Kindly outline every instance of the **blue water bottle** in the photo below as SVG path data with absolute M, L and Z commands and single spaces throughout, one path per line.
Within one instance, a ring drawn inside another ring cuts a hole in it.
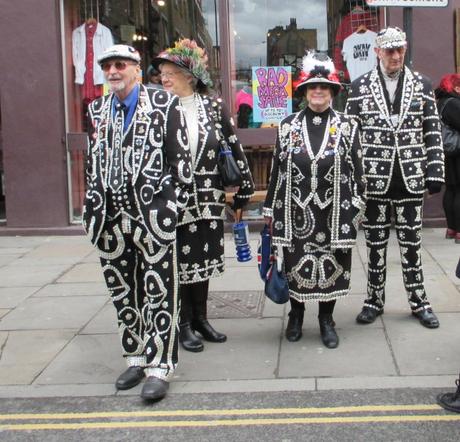
M 239 221 L 233 225 L 233 230 L 234 240 L 236 248 L 237 260 L 240 262 L 246 262 L 252 259 L 250 246 L 249 243 L 249 232 L 247 223 L 243 221 Z

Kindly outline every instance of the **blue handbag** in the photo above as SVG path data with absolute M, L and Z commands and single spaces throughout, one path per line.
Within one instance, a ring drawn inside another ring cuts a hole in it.
M 270 270 L 272 264 L 274 260 L 273 248 L 271 242 L 271 238 L 269 226 L 265 224 L 260 234 L 261 235 L 259 243 L 258 252 L 257 256 L 259 273 L 261 278 L 264 282 L 267 280 L 267 276 Z
M 275 259 L 272 265 L 271 270 L 266 281 L 265 286 L 265 293 L 268 298 L 274 302 L 278 304 L 283 304 L 289 301 L 289 289 L 287 279 L 282 269 L 278 269 L 278 259 Z

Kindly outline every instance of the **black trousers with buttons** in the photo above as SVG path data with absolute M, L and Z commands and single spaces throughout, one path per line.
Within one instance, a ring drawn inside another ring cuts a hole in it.
M 383 309 L 385 302 L 385 287 L 387 272 L 387 248 L 390 235 L 391 218 L 394 213 L 396 232 L 400 252 L 403 280 L 411 310 L 415 312 L 431 307 L 427 299 L 424 284 L 421 255 L 423 195 L 413 195 L 402 189 L 391 189 L 387 193 L 381 196 L 368 196 L 364 219 L 362 224 L 365 232 L 368 256 L 368 271 L 367 298 L 364 305 L 379 310 Z
M 118 326 L 124 356 L 128 365 L 145 367 L 146 376 L 154 376 L 166 380 L 170 379 L 176 367 L 178 358 L 178 285 L 176 247 L 175 241 L 166 247 L 156 244 L 142 222 L 122 213 L 114 219 L 106 221 L 98 245 L 100 258 L 105 280 L 117 312 Z

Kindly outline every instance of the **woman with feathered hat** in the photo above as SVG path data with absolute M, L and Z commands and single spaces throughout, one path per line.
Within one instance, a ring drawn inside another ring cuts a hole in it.
M 174 47 L 165 50 L 154 59 L 153 64 L 160 68 L 163 87 L 178 96 L 185 113 L 194 170 L 193 182 L 187 207 L 179 216 L 177 233 L 181 307 L 180 318 L 180 343 L 185 350 L 199 352 L 203 350 L 203 343 L 196 331 L 208 342 L 226 342 L 226 335 L 215 330 L 207 320 L 207 303 L 210 278 L 222 275 L 224 268 L 224 242 L 225 192 L 217 165 L 220 137 L 225 138 L 237 163 L 243 178 L 238 190 L 235 194 L 233 208 L 240 209 L 249 201 L 254 189 L 253 181 L 243 149 L 234 132 L 232 119 L 221 99 L 207 95 L 212 84 L 207 68 L 207 55 L 193 40 L 183 39 L 176 42 Z
M 357 123 L 331 108 L 331 101 L 341 88 L 334 66 L 329 57 L 311 52 L 304 57 L 300 77 L 295 84 L 296 92 L 306 99 L 307 105 L 305 109 L 284 119 L 279 126 L 269 186 L 264 206 L 265 219 L 271 226 L 273 243 L 284 258 L 284 270 L 288 280 L 291 306 L 285 337 L 292 342 L 301 339 L 305 305 L 307 301 L 319 301 L 319 324 L 322 341 L 327 348 L 336 348 L 339 342 L 332 314 L 337 299 L 348 294 L 350 289 L 351 249 L 355 244 L 359 220 L 364 206 L 364 183 L 362 179 L 361 149 Z

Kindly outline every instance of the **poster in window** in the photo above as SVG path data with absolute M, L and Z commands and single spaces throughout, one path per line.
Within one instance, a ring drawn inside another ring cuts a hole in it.
M 290 66 L 281 66 L 265 67 L 252 67 L 252 79 L 253 103 L 254 107 L 253 112 L 253 118 L 254 122 L 269 124 L 277 124 L 284 118 L 292 113 L 292 75 Z

